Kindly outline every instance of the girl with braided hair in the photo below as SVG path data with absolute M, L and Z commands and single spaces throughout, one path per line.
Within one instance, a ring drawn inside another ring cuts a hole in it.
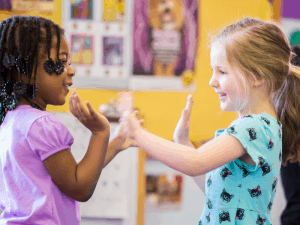
M 287 38 L 277 23 L 247 17 L 227 27 L 211 40 L 211 65 L 213 73 L 209 84 L 219 95 L 222 111 L 238 112 L 238 118 L 232 122 L 228 128 L 220 129 L 215 132 L 215 138 L 209 141 L 196 150 L 189 140 L 189 119 L 191 114 L 192 96 L 188 97 L 187 107 L 182 111 L 182 115 L 174 133 L 174 143 L 157 136 L 147 131 L 140 126 L 136 117 L 135 112 L 131 113 L 124 119 L 127 136 L 133 139 L 138 146 L 154 158 L 176 170 L 192 177 L 206 174 L 205 183 L 205 205 L 198 224 L 203 225 L 213 224 L 230 225 L 271 224 L 271 212 L 281 166 L 286 164 L 300 161 L 300 96 L 300 68 L 289 62 L 294 61 L 294 54 Z
M 102 170 L 119 152 L 135 145 L 133 141 L 125 136 L 123 123 L 122 121 L 109 143 L 110 131 L 109 122 L 87 102 L 85 107 L 75 92 L 69 99 L 70 112 L 87 128 L 92 132 L 88 149 L 83 159 L 77 164 L 70 150 L 74 140 L 67 128 L 55 117 L 46 110 L 47 105 L 64 105 L 69 91 L 68 86 L 72 86 L 72 78 L 76 73 L 68 62 L 70 57 L 69 48 L 63 29 L 52 21 L 41 17 L 14 16 L 2 21 L 0 25 L 0 161 L 0 207 L 3 212 L 0 217 L 0 224 L 72 225 L 79 224 L 80 219 L 79 202 L 87 202 L 93 194 Z

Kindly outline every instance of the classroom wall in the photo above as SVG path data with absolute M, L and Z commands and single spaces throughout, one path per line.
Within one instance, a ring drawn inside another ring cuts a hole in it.
M 208 35 L 215 34 L 230 23 L 247 16 L 261 18 L 270 18 L 270 13 L 266 12 L 267 0 L 254 0 L 250 1 L 230 0 L 226 1 L 214 0 L 199 0 L 199 46 L 196 63 L 197 79 L 197 89 L 194 95 L 194 103 L 191 118 L 191 124 L 190 137 L 194 140 L 204 139 L 212 137 L 217 129 L 229 126 L 230 124 L 237 116 L 237 112 L 223 112 L 220 107 L 220 102 L 218 97 L 213 88 L 209 86 L 209 82 L 212 75 L 210 64 L 210 51 L 208 46 L 210 38 Z M 188 93 L 166 92 L 150 92 L 144 91 L 142 92 L 134 92 L 135 104 L 140 110 L 145 117 L 145 126 L 147 130 L 157 135 L 170 140 L 172 139 L 173 132 L 180 117 L 181 112 L 185 105 Z M 84 103 L 87 99 L 92 105 L 97 110 L 100 104 L 105 104 L 112 98 L 117 98 L 117 93 L 121 90 L 110 90 L 97 89 L 93 90 L 76 90 Z M 54 0 L 56 9 L 53 13 L 21 12 L 17 14 L 37 15 L 52 19 L 55 23 L 62 24 L 61 5 L 61 0 Z M 68 94 L 65 106 L 48 106 L 46 110 L 69 112 L 68 99 L 74 89 L 70 88 L 70 93 Z M 11 12 L 1 11 L 0 21 L 14 14 Z

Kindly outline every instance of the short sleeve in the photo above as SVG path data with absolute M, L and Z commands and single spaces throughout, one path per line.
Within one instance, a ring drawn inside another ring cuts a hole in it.
M 260 118 L 256 116 L 250 115 L 251 116 L 246 116 L 233 122 L 227 129 L 225 129 L 224 133 L 231 135 L 238 139 L 247 152 L 251 157 L 255 163 L 255 165 L 249 165 L 245 163 L 238 159 L 235 160 L 235 162 L 246 168 L 249 172 L 253 172 L 264 165 L 265 163 L 269 163 L 268 160 L 268 154 L 267 150 L 268 144 L 269 139 L 264 125 Z
M 60 121 L 60 120 L 51 114 L 49 115 L 43 116 L 35 120 L 32 124 L 29 130 L 27 135 L 27 139 L 31 148 L 35 153 L 39 155 L 42 161 L 43 161 L 50 156 L 62 150 L 70 148 L 74 141 L 73 137 L 68 130 Z

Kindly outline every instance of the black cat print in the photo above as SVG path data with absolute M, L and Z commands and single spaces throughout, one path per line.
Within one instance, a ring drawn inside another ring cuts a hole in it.
M 260 197 L 262 194 L 260 186 L 258 184 L 258 186 L 252 189 L 248 189 L 248 191 L 251 197 L 254 198 Z
M 225 178 L 230 177 L 230 175 L 232 175 L 231 171 L 226 167 L 224 167 L 220 173 L 220 177 L 221 176 L 224 182 Z
M 245 217 L 245 210 L 240 208 L 237 209 L 236 218 L 238 220 L 243 220 Z
M 230 202 L 234 196 L 234 195 L 229 194 L 225 189 L 226 188 L 224 188 L 220 196 L 221 198 L 221 204 L 224 205 L 225 205 L 225 204 Z
M 231 222 L 230 217 L 230 215 L 228 211 L 226 210 L 222 210 L 219 214 L 219 221 L 220 225 L 223 221 L 227 221 Z

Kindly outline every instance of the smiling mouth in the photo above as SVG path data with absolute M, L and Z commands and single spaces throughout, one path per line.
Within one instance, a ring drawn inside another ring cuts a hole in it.
M 65 85 L 62 86 L 69 92 L 69 87 Z

